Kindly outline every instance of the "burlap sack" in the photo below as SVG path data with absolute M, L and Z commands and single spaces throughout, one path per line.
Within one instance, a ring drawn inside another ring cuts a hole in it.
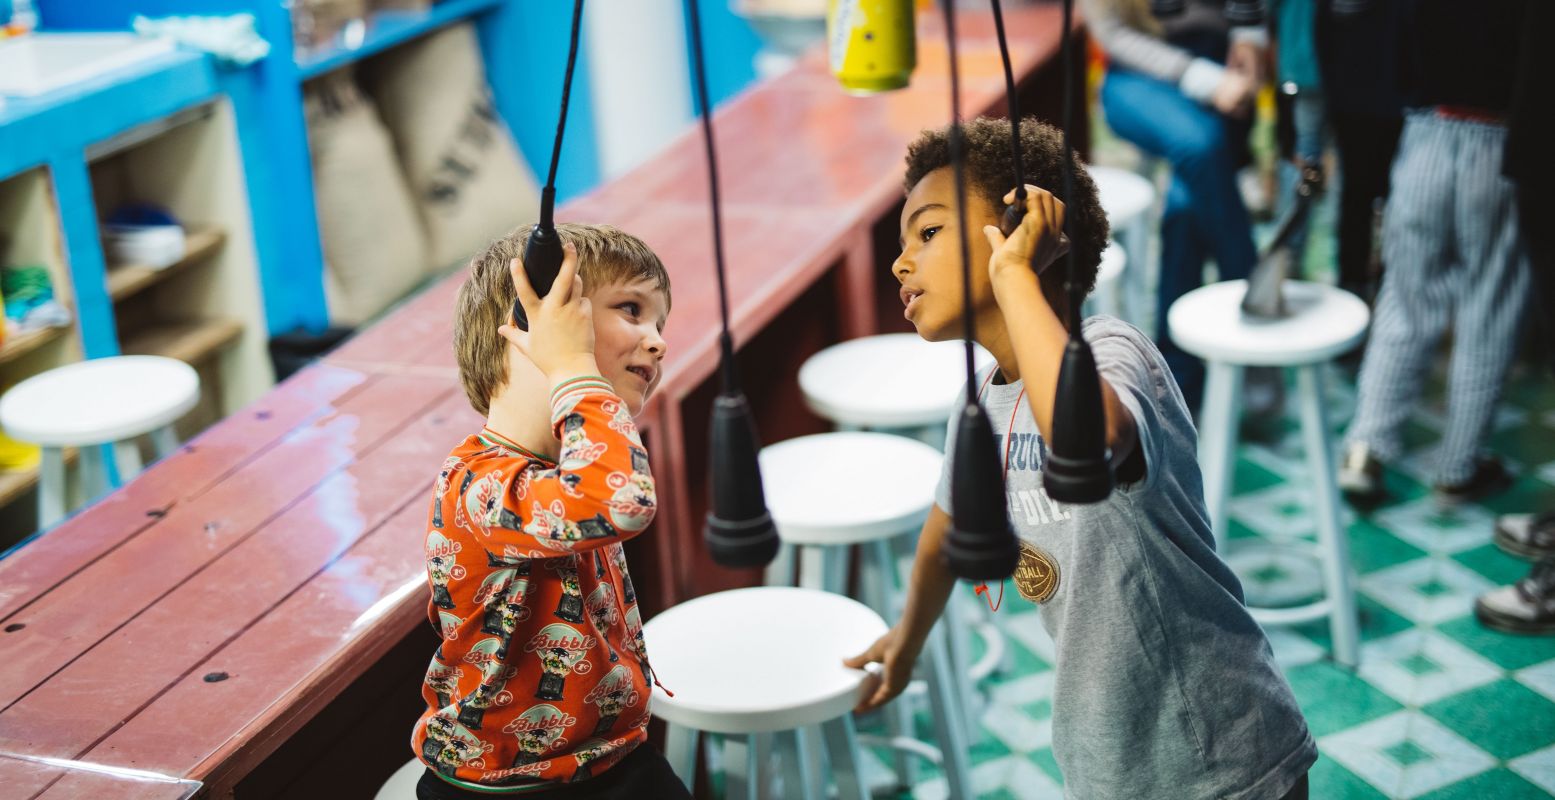
M 534 176 L 520 155 L 505 123 L 497 116 L 482 67 L 481 52 L 471 25 L 461 24 L 433 34 L 381 56 L 364 69 L 363 79 L 393 136 L 428 233 L 431 262 L 435 270 L 461 264 L 489 240 L 538 217 L 538 187 Z
M 340 70 L 305 86 L 305 109 L 315 185 L 316 204 L 325 262 L 325 287 L 332 325 L 354 326 L 374 316 L 418 286 L 427 274 L 427 246 L 415 202 L 395 155 L 393 142 L 368 100 L 359 92 L 349 70 Z

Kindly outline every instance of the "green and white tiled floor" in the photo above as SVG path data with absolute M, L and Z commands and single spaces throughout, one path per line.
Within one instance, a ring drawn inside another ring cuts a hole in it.
M 1514 378 L 1490 445 L 1520 468 L 1517 483 L 1503 494 L 1449 514 L 1439 514 L 1428 493 L 1429 450 L 1440 427 L 1440 410 L 1423 410 L 1407 430 L 1411 457 L 1386 476 L 1393 499 L 1374 509 L 1345 508 L 1356 572 L 1363 638 L 1362 664 L 1357 672 L 1338 666 L 1329 658 L 1326 622 L 1269 631 L 1272 644 L 1319 744 L 1321 757 L 1312 774 L 1311 797 L 1326 800 L 1389 798 L 1504 800 L 1555 797 L 1555 639 L 1514 636 L 1485 630 L 1471 616 L 1476 594 L 1521 577 L 1528 567 L 1489 544 L 1494 515 L 1555 505 L 1555 390 L 1541 373 Z M 981 717 L 981 737 L 973 749 L 975 790 L 986 798 L 1060 798 L 1061 776 L 1051 752 L 1052 643 L 1043 632 L 1034 609 L 1017 598 L 1005 604 L 1014 667 L 991 682 L 991 701 Z M 1228 551 L 1234 560 L 1251 545 L 1308 536 L 1313 532 L 1308 476 L 1295 420 L 1288 417 L 1265 427 L 1263 441 L 1244 441 L 1238 463 Z M 1298 600 L 1316 590 L 1316 571 L 1298 561 L 1293 567 L 1262 565 L 1240 572 L 1250 594 Z M 1334 367 L 1330 384 L 1332 418 L 1347 421 L 1354 398 L 1350 380 Z M 924 764 L 913 790 L 902 797 L 943 798 L 946 785 Z M 885 782 L 888 754 L 872 752 L 868 769 Z M 928 719 L 920 718 L 920 735 L 928 736 Z

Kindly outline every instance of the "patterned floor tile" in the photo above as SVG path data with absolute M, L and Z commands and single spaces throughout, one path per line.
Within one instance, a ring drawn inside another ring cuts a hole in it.
M 1400 504 L 1383 510 L 1374 515 L 1375 522 L 1398 537 L 1432 554 L 1449 555 L 1488 543 L 1494 526 L 1494 516 L 1479 506 L 1466 505 L 1444 513 L 1433 499 L 1427 497 Z
M 1501 679 L 1426 705 L 1422 708 L 1428 715 L 1450 727 L 1480 748 L 1503 760 L 1522 756 L 1555 743 L 1555 704 L 1512 679 Z
M 1337 733 L 1400 711 L 1403 707 L 1400 703 L 1361 680 L 1352 672 L 1331 662 L 1318 662 L 1286 670 L 1286 674 L 1314 737 L 1322 737 Z
M 1526 686 L 1550 699 L 1555 701 L 1555 659 L 1543 663 L 1518 670 L 1515 674 L 1516 679 Z
M 1508 769 L 1500 768 L 1486 771 L 1469 778 L 1421 796 L 1418 800 L 1546 800 L 1549 796 L 1546 792 Z
M 1050 747 L 1052 742 L 1052 700 L 1054 672 L 1046 671 L 1038 674 L 1015 678 L 992 689 L 989 706 L 984 711 L 981 721 L 983 727 L 1000 740 L 1014 753 L 1024 754 Z
M 1426 551 L 1407 542 L 1372 519 L 1360 519 L 1348 527 L 1352 565 L 1358 574 L 1365 574 L 1404 563 L 1426 555 Z
M 1274 654 L 1275 662 L 1282 670 L 1287 672 L 1293 668 L 1318 662 L 1327 656 L 1327 650 L 1310 639 L 1285 627 L 1266 629 L 1266 634 Z
M 1495 665 L 1449 638 L 1429 629 L 1415 628 L 1391 637 L 1363 644 L 1358 674 L 1363 680 L 1402 703 L 1418 706 L 1495 681 L 1501 677 L 1502 671 Z
M 1555 747 L 1549 747 L 1512 760 L 1508 765 L 1510 769 L 1550 794 L 1555 796 Z
M 1470 613 L 1475 597 L 1495 587 L 1477 573 L 1453 561 L 1439 558 L 1422 558 L 1363 576 L 1358 583 L 1363 592 L 1402 615 L 1420 624 L 1433 624 L 1446 621 Z
M 1230 500 L 1227 506 L 1229 514 L 1260 534 L 1275 541 L 1288 540 L 1314 534 L 1316 530 L 1316 514 L 1313 493 L 1307 486 L 1292 482 L 1280 484 L 1264 490 L 1236 496 Z M 1355 511 L 1342 506 L 1340 516 L 1342 524 L 1349 525 L 1355 520 Z
M 1479 547 L 1453 555 L 1453 559 L 1480 574 L 1492 583 L 1498 585 L 1505 585 L 1513 583 L 1526 575 L 1531 567 L 1530 562 L 1508 555 L 1493 544 L 1488 543 Z
M 972 790 L 980 798 L 1010 798 L 1014 800 L 1061 800 L 1064 789 L 1030 759 L 1019 755 L 1012 755 L 976 764 L 972 770 Z M 914 800 L 943 800 L 949 797 L 948 785 L 941 776 L 916 785 L 913 794 Z
M 1249 606 L 1264 607 L 1286 607 L 1313 600 L 1322 596 L 1324 587 L 1320 563 L 1311 552 L 1312 548 L 1272 545 L 1260 540 L 1229 548 L 1225 560 L 1242 582 L 1246 602 Z
M 1471 615 L 1436 626 L 1439 631 L 1506 670 L 1518 670 L 1555 659 L 1555 637 L 1530 636 L 1505 633 L 1485 628 Z
M 1320 753 L 1320 757 L 1309 773 L 1309 798 L 1325 800 L 1388 800 L 1387 796 L 1328 756 Z
M 1497 765 L 1495 758 L 1419 711 L 1407 710 L 1322 738 L 1318 744 L 1326 754 L 1388 796 L 1409 800 L 1481 773 Z

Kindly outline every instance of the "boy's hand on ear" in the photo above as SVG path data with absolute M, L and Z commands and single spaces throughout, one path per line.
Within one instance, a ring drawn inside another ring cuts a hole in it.
M 581 277 L 577 273 L 577 257 L 574 245 L 564 244 L 564 258 L 558 275 L 549 293 L 543 299 L 537 296 L 529 281 L 520 258 L 510 260 L 510 272 L 518 299 L 528 317 L 530 329 L 526 334 L 510 323 L 499 326 L 498 332 L 554 381 L 599 372 L 594 353 L 594 330 L 590 300 L 584 296 Z
M 989 276 L 996 284 L 1012 278 L 1035 282 L 1037 275 L 1068 251 L 1069 243 L 1063 232 L 1065 208 L 1063 203 L 1046 190 L 1027 183 L 1026 213 L 1018 227 L 1007 239 L 996 225 L 987 225 L 983 229 L 993 251 L 989 265 Z M 1015 193 L 1013 189 L 1003 198 L 1006 204 L 1014 203 Z

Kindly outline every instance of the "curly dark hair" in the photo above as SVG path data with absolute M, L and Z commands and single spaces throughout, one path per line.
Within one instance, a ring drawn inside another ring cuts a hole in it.
M 1016 179 L 1010 144 L 1010 123 L 1008 119 L 980 117 L 963 124 L 968 191 L 979 195 L 998 211 L 1004 208 L 1003 196 L 1015 186 Z M 1108 244 L 1109 226 L 1094 183 L 1076 156 L 1072 199 L 1066 202 L 1076 281 L 1087 296 L 1094 288 L 1101 253 Z M 1028 116 L 1020 124 L 1022 156 L 1026 182 L 1046 189 L 1062 199 L 1064 158 L 1062 131 Z M 905 189 L 909 192 L 930 172 L 951 165 L 948 127 L 925 131 L 908 147 Z M 1044 296 L 1061 319 L 1067 319 L 1064 265 L 1061 260 L 1043 273 L 1040 281 Z

